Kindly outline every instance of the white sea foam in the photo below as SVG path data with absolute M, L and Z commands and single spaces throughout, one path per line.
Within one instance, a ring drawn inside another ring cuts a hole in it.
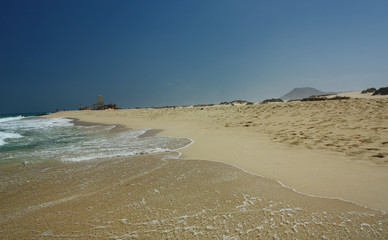
M 61 157 L 62 161 L 83 161 L 97 159 L 107 158 L 122 157 L 126 157 L 143 154 L 149 154 L 165 152 L 170 151 L 170 149 L 167 149 L 155 148 L 153 149 L 146 149 L 130 151 L 124 151 L 126 150 L 120 151 L 113 151 L 112 149 L 111 153 L 107 152 L 106 153 L 102 152 L 98 153 L 99 152 L 85 153 L 85 150 L 83 154 L 84 155 L 73 157 Z
M 41 142 L 43 139 L 33 139 L 40 136 L 40 138 L 49 137 L 51 135 L 47 132 L 51 129 L 65 127 L 73 126 L 72 119 L 60 118 L 49 119 L 39 118 L 31 118 L 19 116 L 20 117 L 12 117 L 0 119 L 0 146 L 6 145 L 10 143 L 10 139 L 15 139 L 23 137 L 23 139 L 19 141 L 12 141 L 14 148 L 21 147 L 31 144 L 36 144 L 36 141 Z M 0 154 L 0 159 L 6 156 L 1 156 L 1 151 Z
M 166 137 L 155 137 L 137 138 L 145 133 L 148 129 L 142 129 L 144 130 L 126 131 L 121 133 L 100 138 L 93 138 L 70 148 L 55 149 L 57 152 L 61 152 L 61 159 L 64 161 L 79 161 L 103 158 L 124 157 L 145 154 L 149 154 L 166 152 L 176 150 L 184 145 L 189 144 L 188 139 L 186 143 L 182 143 L 182 139 Z
M 14 120 L 0 123 L 0 130 L 4 136 L 0 136 L 0 144 L 7 144 L 3 139 L 10 138 L 14 138 L 24 136 L 23 141 L 13 141 L 11 147 L 0 153 L 0 159 L 20 159 L 31 162 L 38 160 L 58 159 L 64 161 L 81 161 L 106 158 L 125 157 L 143 154 L 150 154 L 166 152 L 174 152 L 183 147 L 192 143 L 191 139 L 153 136 L 145 137 L 139 137 L 151 129 L 129 130 L 121 132 L 114 130 L 115 126 L 97 125 L 93 127 L 74 126 L 72 119 L 61 118 L 47 119 L 43 118 L 15 119 Z M 10 134 L 12 131 L 15 135 Z
M 16 138 L 20 138 L 23 136 L 17 133 L 1 132 L 0 133 L 0 146 L 7 144 L 5 140 L 10 139 Z
M 54 118 L 52 119 L 30 119 L 27 121 L 19 121 L 15 122 L 15 127 L 19 128 L 30 129 L 44 129 L 52 127 L 65 127 L 74 126 L 74 125 L 71 119 L 61 118 Z
M 32 162 L 58 159 L 64 161 L 83 161 L 97 159 L 105 159 L 117 157 L 125 157 L 144 154 L 164 153 L 171 152 L 168 156 L 179 157 L 180 153 L 176 150 L 192 144 L 193 140 L 185 138 L 178 138 L 155 136 L 139 137 L 151 129 L 116 131 L 115 126 L 97 125 L 92 127 L 74 126 L 72 119 L 60 118 L 47 119 L 45 118 L 23 118 L 21 117 L 0 123 L 0 146 L 10 144 L 7 148 L 0 149 L 0 160 L 14 161 L 16 160 Z M 12 141 L 3 141 L 10 138 L 17 139 Z M 21 137 L 24 138 L 21 140 L 16 140 Z
M 9 118 L 1 119 L 0 124 L 0 130 L 5 129 L 9 131 L 35 130 L 46 129 L 52 127 L 63 127 L 71 126 L 75 125 L 73 124 L 71 119 L 63 118 L 54 118 L 50 119 L 42 118 L 36 118 L 16 117 L 11 117 Z
M 0 118 L 0 123 L 12 121 L 19 120 L 24 118 L 26 117 L 21 116 L 18 116 L 14 117 L 10 117 L 4 118 Z

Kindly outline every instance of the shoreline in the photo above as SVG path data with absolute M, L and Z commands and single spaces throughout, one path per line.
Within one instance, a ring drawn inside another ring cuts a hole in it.
M 297 191 L 297 190 L 284 184 L 280 181 L 275 179 L 272 179 L 254 172 L 251 172 L 231 163 L 227 163 L 222 161 L 213 160 L 199 159 L 194 159 L 186 158 L 188 159 L 183 159 L 178 156 L 176 160 L 199 161 L 211 162 L 215 163 L 224 164 L 235 168 L 238 170 L 251 175 L 275 182 L 284 188 L 290 190 L 295 193 L 304 196 L 317 199 L 326 200 L 337 200 L 344 203 L 348 203 L 365 209 L 366 210 L 370 210 L 378 212 L 379 212 L 384 215 L 388 213 L 384 210 L 375 209 L 355 202 L 337 197 L 333 197 L 323 196 L 314 195 Z
M 86 122 L 123 125 L 132 129 L 150 128 L 157 129 L 156 135 L 191 138 L 196 141 L 188 147 L 178 151 L 182 153 L 179 159 L 201 159 L 231 164 L 247 172 L 277 181 L 282 185 L 290 188 L 297 192 L 318 197 L 331 198 L 336 198 L 355 203 L 373 209 L 386 212 L 388 208 L 386 201 L 388 193 L 385 179 L 388 179 L 387 166 L 382 164 L 365 161 L 359 161 L 345 157 L 340 153 L 326 149 L 310 149 L 298 146 L 294 147 L 274 141 L 270 138 L 271 134 L 265 133 L 256 128 L 235 126 L 229 127 L 223 126 L 216 120 L 225 114 L 218 114 L 226 111 L 239 113 L 248 107 L 231 107 L 213 106 L 200 108 L 186 107 L 171 109 L 140 109 L 93 111 L 80 111 L 62 112 L 50 115 L 50 117 L 75 117 Z M 238 115 L 232 124 L 247 119 Z M 212 116 L 207 116 L 204 112 L 213 112 Z M 256 106 L 256 108 L 263 108 L 268 106 Z M 361 102 L 366 100 L 356 100 L 359 104 Z M 355 100 L 349 100 L 350 104 Z M 386 99 L 383 103 L 387 103 Z
M 296 189 L 286 185 L 279 180 L 273 179 L 265 176 L 258 173 L 249 171 L 242 168 L 235 164 L 223 161 L 207 159 L 182 158 L 182 150 L 188 148 L 195 143 L 195 140 L 189 138 L 192 142 L 185 146 L 172 151 L 178 154 L 174 159 L 179 160 L 200 161 L 211 162 L 228 165 L 246 173 L 275 182 L 279 184 L 283 187 L 292 191 L 298 194 L 313 198 L 333 200 L 338 200 L 347 203 L 354 204 L 360 207 L 371 210 L 379 212 L 385 214 L 388 213 L 384 210 L 376 209 L 348 200 L 339 197 L 321 196 L 306 193 L 298 191 Z M 139 138 L 153 136 L 165 136 L 162 129 L 148 129 L 145 133 L 139 136 Z M 82 121 L 76 118 L 72 118 L 76 126 L 94 126 L 97 124 L 99 125 L 110 126 L 110 124 L 94 123 L 90 122 Z M 132 129 L 120 124 L 116 125 L 115 123 L 115 129 L 121 130 L 124 129 Z
M 168 153 L 108 159 L 61 163 L 48 162 L 29 166 L 28 172 L 32 173 L 30 177 L 25 176 L 25 168 L 21 167 L 12 169 L 15 179 L 21 177 L 26 183 L 18 187 L 19 191 L 17 195 L 12 194 L 12 190 L 18 183 L 10 183 L 6 201 L 2 198 L 2 228 L 0 236 L 13 239 L 28 238 L 63 238 L 92 239 L 121 239 L 125 238 L 154 239 L 158 238 L 203 239 L 222 238 L 226 236 L 233 238 L 251 239 L 260 238 L 266 239 L 317 238 L 385 239 L 387 235 L 388 223 L 386 214 L 351 203 L 336 199 L 313 198 L 295 192 L 270 179 L 246 171 L 230 164 L 203 160 L 185 160 L 168 157 Z

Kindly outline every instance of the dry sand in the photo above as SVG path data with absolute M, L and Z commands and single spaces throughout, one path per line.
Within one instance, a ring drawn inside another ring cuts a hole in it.
M 58 112 L 49 117 L 70 117 L 93 123 L 118 124 L 134 129 L 153 128 L 153 134 L 193 138 L 195 143 L 181 150 L 183 155 L 178 159 L 173 158 L 174 153 L 154 155 L 142 155 L 126 158 L 104 159 L 72 163 L 49 163 L 26 166 L 12 166 L 0 169 L 0 175 L 7 184 L 1 186 L 0 210 L 1 216 L 0 238 L 5 239 L 92 239 L 340 239 L 388 239 L 388 215 L 380 211 L 388 211 L 388 98 L 313 102 L 296 102 L 264 105 L 192 107 L 177 108 Z M 360 204 L 339 200 L 306 196 L 306 194 L 329 197 L 337 197 Z M 279 184 L 275 180 L 304 194 L 300 194 Z

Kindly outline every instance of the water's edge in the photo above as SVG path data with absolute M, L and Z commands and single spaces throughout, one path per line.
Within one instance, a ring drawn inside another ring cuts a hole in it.
M 178 155 L 176 159 L 184 161 L 186 160 L 197 161 L 204 161 L 213 162 L 221 164 L 225 164 L 252 175 L 260 177 L 277 183 L 283 187 L 291 190 L 296 193 L 309 197 L 321 199 L 336 200 L 347 203 L 351 203 L 363 208 L 379 212 L 383 214 L 387 214 L 387 211 L 372 208 L 353 201 L 344 199 L 340 197 L 326 196 L 322 196 L 305 193 L 298 190 L 283 183 L 279 180 L 270 178 L 260 174 L 246 170 L 234 164 L 216 160 L 206 159 L 181 158 L 182 154 L 179 150 L 186 148 L 193 144 L 196 140 L 190 138 L 186 138 L 191 140 L 191 143 L 185 146 L 170 152 L 177 152 Z M 94 126 L 98 125 L 105 126 L 113 126 L 109 124 L 104 124 L 82 121 L 76 118 L 68 118 L 74 120 L 75 126 Z M 145 133 L 139 136 L 139 138 L 146 137 L 153 137 L 158 135 L 156 134 L 162 133 L 164 129 L 148 129 Z M 134 130 L 131 128 L 129 128 L 123 125 L 117 124 L 113 124 L 118 128 L 116 129 L 121 131 L 128 130 Z M 166 137 L 171 137 L 170 135 Z

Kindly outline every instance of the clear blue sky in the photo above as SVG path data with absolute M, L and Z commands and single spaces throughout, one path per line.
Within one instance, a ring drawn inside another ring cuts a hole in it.
M 281 96 L 296 87 L 314 87 L 323 91 L 343 91 L 360 90 L 370 87 L 388 86 L 388 1 L 327 0 L 285 1 L 234 1 L 221 0 L 165 1 L 103 1 L 91 0 L 35 1 L 1 0 L 0 5 L 0 76 L 1 83 L 0 113 L 50 111 L 57 109 L 77 109 L 79 105 L 96 102 L 96 95 L 103 95 L 105 103 L 115 103 L 122 107 L 133 107 L 214 103 L 239 99 L 254 101 Z

